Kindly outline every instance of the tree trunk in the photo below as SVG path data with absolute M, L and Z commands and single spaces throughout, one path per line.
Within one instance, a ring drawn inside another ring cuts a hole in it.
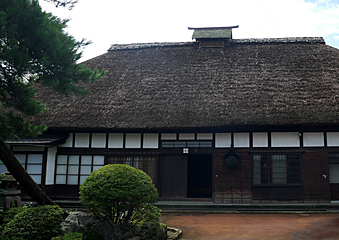
M 16 158 L 12 152 L 4 142 L 0 139 L 0 160 L 4 163 L 8 170 L 11 174 L 32 199 L 32 200 L 37 202 L 37 204 L 42 205 L 56 205 L 41 189 L 31 177 L 25 170 L 21 164 Z

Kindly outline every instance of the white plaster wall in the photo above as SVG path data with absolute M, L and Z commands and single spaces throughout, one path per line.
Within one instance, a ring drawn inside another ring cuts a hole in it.
M 92 133 L 92 138 L 91 147 L 94 148 L 105 148 L 106 146 L 106 133 Z
M 253 147 L 268 147 L 268 133 L 266 132 L 254 132 L 253 135 Z
M 56 159 L 57 147 L 51 147 L 53 148 L 48 148 L 47 155 L 46 173 L 46 182 L 45 180 L 46 185 L 50 185 L 54 184 L 55 166 Z
M 195 134 L 193 133 L 179 133 L 179 140 L 195 140 Z
M 161 136 L 161 140 L 177 140 L 177 134 L 175 133 L 162 133 Z
M 44 151 L 44 147 L 36 147 L 26 146 L 28 147 L 24 146 L 14 146 L 13 149 L 13 151 Z
M 234 133 L 234 147 L 249 147 L 249 133 Z
M 327 132 L 327 146 L 331 147 L 332 146 L 339 146 L 339 132 Z
M 324 145 L 324 133 L 322 132 L 304 132 L 303 135 L 303 146 L 306 147 L 323 147 Z
M 339 183 L 339 164 L 329 164 L 330 183 Z
M 75 136 L 75 147 L 89 147 L 89 143 L 90 135 L 89 133 L 76 133 Z
M 109 133 L 108 149 L 109 148 L 123 148 L 123 133 Z
M 213 140 L 213 134 L 211 133 L 197 133 L 197 140 Z
M 271 135 L 271 146 L 274 147 L 300 147 L 300 138 L 298 134 L 298 132 L 272 132 Z
M 146 132 L 143 136 L 143 148 L 158 148 L 159 144 L 159 134 L 147 133 Z
M 126 134 L 125 147 L 128 148 L 140 148 L 141 146 L 141 134 L 139 133 L 128 133 Z
M 215 147 L 218 148 L 225 148 L 225 147 L 229 148 L 231 145 L 231 133 L 216 133 L 215 136 Z
M 70 133 L 68 138 L 67 138 L 65 143 L 59 146 L 62 147 L 73 147 L 73 133 Z

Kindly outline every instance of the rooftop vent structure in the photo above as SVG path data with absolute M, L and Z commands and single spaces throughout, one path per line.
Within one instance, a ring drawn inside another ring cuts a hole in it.
M 194 30 L 192 37 L 192 39 L 197 39 L 195 40 L 199 42 L 199 47 L 224 47 L 226 41 L 232 39 L 232 28 L 238 28 L 238 26 L 229 26 L 227 27 L 210 27 L 196 28 L 188 27 L 189 30 Z

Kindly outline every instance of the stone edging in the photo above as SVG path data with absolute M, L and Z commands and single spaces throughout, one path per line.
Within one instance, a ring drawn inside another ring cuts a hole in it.
M 180 239 L 181 235 L 182 235 L 182 231 L 179 229 L 171 227 L 167 227 L 168 232 L 171 232 L 172 233 L 170 237 L 166 238 L 169 240 L 176 240 Z

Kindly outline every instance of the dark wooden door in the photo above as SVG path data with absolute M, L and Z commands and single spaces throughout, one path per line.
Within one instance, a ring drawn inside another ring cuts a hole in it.
M 159 163 L 159 192 L 160 198 L 187 198 L 187 155 L 167 155 L 161 157 Z

